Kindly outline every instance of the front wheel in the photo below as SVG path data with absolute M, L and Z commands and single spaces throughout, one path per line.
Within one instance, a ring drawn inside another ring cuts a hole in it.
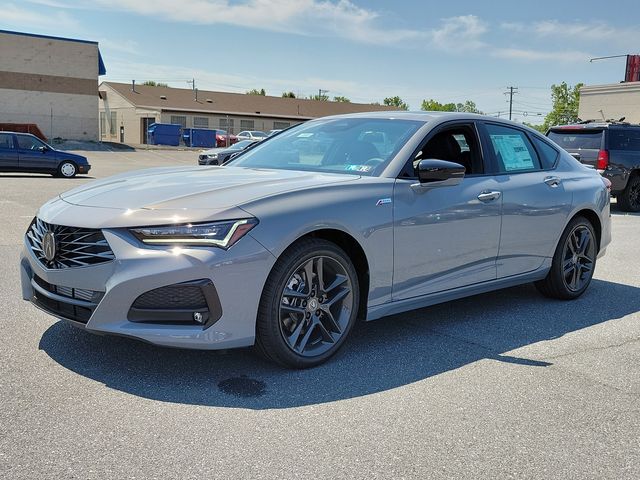
M 72 178 L 76 176 L 77 170 L 75 163 L 68 161 L 63 161 L 59 166 L 57 172 L 57 176 L 68 178 Z
M 640 174 L 635 173 L 628 181 L 627 186 L 617 197 L 618 205 L 623 211 L 634 212 L 640 212 Z
M 590 283 L 595 269 L 597 253 L 597 241 L 593 227 L 585 217 L 577 217 L 572 219 L 561 237 L 553 257 L 551 268 L 546 278 L 535 283 L 536 288 L 544 295 L 548 297 L 562 299 L 576 299 L 586 290 Z
M 262 296 L 258 313 L 256 333 L 256 347 L 263 356 L 284 366 L 295 368 L 309 368 L 323 363 L 338 351 L 346 339 L 356 319 L 359 302 L 359 287 L 357 274 L 353 265 L 346 253 L 333 243 L 319 239 L 306 239 L 295 244 L 282 254 L 268 277 Z

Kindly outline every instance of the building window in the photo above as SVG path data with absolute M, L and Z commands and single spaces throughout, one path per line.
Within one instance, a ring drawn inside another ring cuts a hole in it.
M 170 123 L 173 124 L 177 124 L 181 125 L 182 128 L 186 128 L 186 116 L 172 115 L 171 115 L 170 119 Z
M 106 133 L 106 113 L 104 112 L 100 112 L 100 130 L 101 136 L 104 136 Z
M 229 134 L 233 134 L 234 128 L 234 119 L 221 118 L 219 123 L 220 129 L 227 130 Z
M 252 130 L 255 128 L 254 125 L 254 120 L 241 120 L 240 123 L 240 129 L 243 130 Z
M 114 135 L 116 134 L 117 126 L 117 112 L 111 110 L 110 115 L 110 135 Z
M 285 129 L 289 127 L 290 127 L 290 122 L 288 122 L 274 121 L 273 126 L 274 129 Z
M 205 128 L 205 129 L 209 127 L 209 118 L 207 117 L 193 117 L 193 127 L 196 128 Z

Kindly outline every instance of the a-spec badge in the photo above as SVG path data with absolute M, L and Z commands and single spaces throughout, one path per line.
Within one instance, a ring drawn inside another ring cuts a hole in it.
M 377 201 L 376 206 L 379 206 L 387 204 L 391 204 L 392 202 L 391 198 L 382 198 Z

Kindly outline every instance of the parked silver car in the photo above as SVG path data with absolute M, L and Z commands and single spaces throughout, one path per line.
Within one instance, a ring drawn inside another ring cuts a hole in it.
M 255 141 L 259 141 L 263 140 L 269 136 L 265 132 L 259 131 L 247 131 L 249 130 L 240 132 L 236 136 L 238 141 L 247 140 Z
M 253 148 L 225 167 L 160 168 L 129 173 L 90 183 L 58 196 L 41 207 L 26 234 L 21 262 L 23 297 L 47 312 L 94 332 L 123 335 L 173 347 L 217 349 L 255 345 L 267 358 L 298 369 L 323 363 L 341 347 L 358 317 L 367 320 L 532 281 L 547 296 L 571 300 L 581 295 L 590 283 L 597 260 L 610 241 L 609 192 L 603 179 L 537 132 L 512 122 L 469 114 L 383 112 L 321 118 L 296 126 Z

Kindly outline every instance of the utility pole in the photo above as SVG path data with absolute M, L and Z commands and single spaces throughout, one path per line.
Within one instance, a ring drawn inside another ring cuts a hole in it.
M 192 80 L 187 80 L 187 83 L 192 85 L 192 90 L 194 90 L 195 92 L 196 86 L 195 78 L 192 78 Z
M 517 93 L 518 88 L 516 87 L 511 86 L 507 88 L 510 90 L 508 92 L 504 92 L 505 95 L 509 94 L 509 120 L 512 120 L 512 116 L 513 96 L 516 92 Z
M 319 89 L 318 100 L 322 100 L 322 97 L 328 93 L 329 91 L 330 90 Z

